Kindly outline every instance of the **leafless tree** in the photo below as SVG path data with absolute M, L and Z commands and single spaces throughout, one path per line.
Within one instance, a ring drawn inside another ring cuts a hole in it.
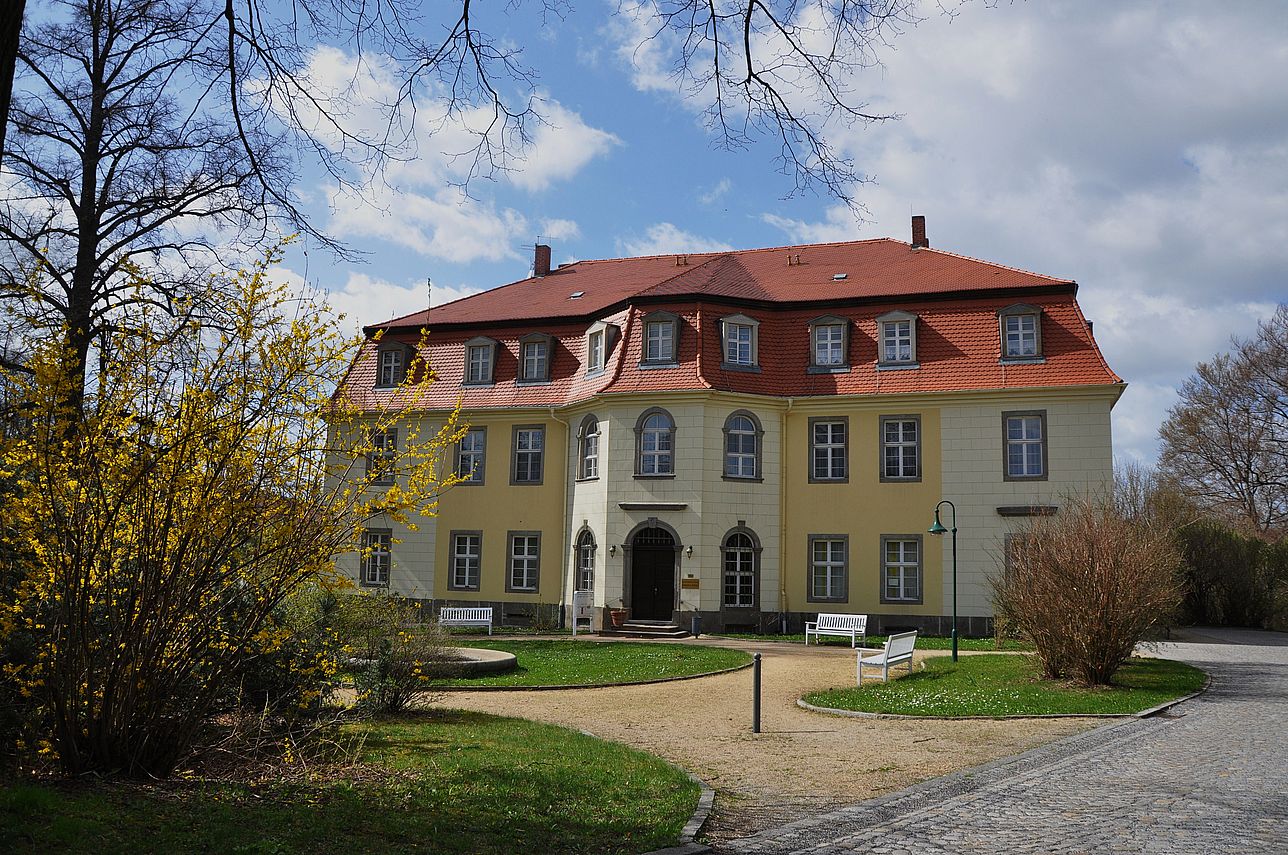
M 1288 306 L 1282 306 L 1251 341 L 1235 341 L 1235 351 L 1198 365 L 1195 374 L 1180 387 L 1180 401 L 1172 408 L 1160 431 L 1163 446 L 1160 458 L 1161 472 L 1187 496 L 1244 528 L 1263 535 L 1280 533 L 1288 521 Z
M 415 0 L 53 0 L 24 31 L 18 48 L 0 223 L 0 263 L 7 272 L 0 289 L 16 326 L 63 330 L 80 373 L 125 303 L 150 302 L 175 312 L 200 310 L 187 303 L 191 281 L 228 254 L 298 230 L 343 255 L 354 251 L 310 222 L 292 188 L 303 161 L 319 162 L 341 186 L 364 181 L 392 159 L 416 156 L 411 142 L 444 127 L 464 129 L 466 142 L 450 154 L 465 160 L 461 181 L 509 168 L 542 120 L 536 74 L 511 40 L 490 33 L 472 0 L 427 6 Z M 827 136 L 837 125 L 885 120 L 852 96 L 851 74 L 876 62 L 875 48 L 913 19 L 913 0 L 624 0 L 617 14 L 629 19 L 642 40 L 668 52 L 676 86 L 705 105 L 711 127 L 722 145 L 735 149 L 767 136 L 775 140 L 792 188 L 824 191 L 848 201 L 861 175 Z M 311 74 L 318 46 L 342 47 L 364 69 L 378 68 L 397 84 L 377 103 L 350 104 L 351 93 L 326 91 Z M 574 11 L 567 0 L 525 0 L 555 26 Z M 148 270 L 147 286 L 141 289 L 121 273 L 132 264 Z M 507 9 L 487 8 L 494 28 Z

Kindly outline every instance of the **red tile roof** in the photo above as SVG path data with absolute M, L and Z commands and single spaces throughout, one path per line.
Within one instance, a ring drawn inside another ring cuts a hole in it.
M 540 278 L 528 279 L 440 306 L 367 328 L 386 330 L 385 339 L 417 344 L 426 321 L 429 335 L 421 347 L 437 377 L 419 404 L 428 409 L 451 409 L 459 399 L 466 410 L 571 404 L 598 394 L 713 389 L 777 396 L 862 395 L 1122 383 L 1105 362 L 1076 303 L 1074 283 L 887 239 L 858 242 L 692 255 L 679 266 L 675 256 L 579 262 Z M 1018 301 L 1041 307 L 1044 363 L 1001 364 L 997 311 Z M 883 370 L 877 367 L 877 317 L 894 308 L 917 314 L 917 369 Z M 848 373 L 809 374 L 810 321 L 826 313 L 851 321 Z M 728 370 L 721 366 L 720 318 L 741 313 L 759 321 L 759 372 Z M 676 367 L 641 369 L 641 317 L 661 308 L 680 316 Z M 538 331 L 553 336 L 550 383 L 516 384 L 520 335 Z M 465 341 L 483 334 L 499 341 L 493 386 L 462 386 Z M 375 344 L 368 340 L 344 383 L 357 403 L 373 408 L 388 404 L 394 392 L 375 390 Z M 586 329 L 596 320 L 614 324 L 623 332 L 600 375 L 585 376 Z M 800 255 L 800 264 L 787 265 L 788 255 Z M 572 291 L 584 291 L 582 298 L 568 299 Z
M 884 238 L 864 241 L 782 247 L 714 253 L 581 261 L 558 268 L 544 277 L 533 277 L 368 327 L 368 329 L 491 323 L 544 319 L 593 317 L 633 299 L 688 297 L 783 303 L 874 300 L 910 296 L 1074 285 L 1071 280 L 1053 278 L 929 248 L 913 249 L 908 243 Z M 834 279 L 835 274 L 847 274 L 844 280 Z

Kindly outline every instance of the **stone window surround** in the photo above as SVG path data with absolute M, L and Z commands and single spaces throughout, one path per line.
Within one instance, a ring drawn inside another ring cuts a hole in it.
M 753 412 L 745 409 L 740 409 L 732 412 L 727 416 L 722 429 L 723 446 L 722 453 L 722 479 L 728 481 L 751 482 L 763 482 L 763 440 L 764 432 L 761 421 Z M 728 438 L 730 434 L 730 423 L 737 417 L 745 417 L 751 421 L 755 429 L 755 445 L 754 458 L 755 476 L 734 475 L 730 474 L 728 466 Z
M 539 486 L 544 483 L 545 459 L 548 444 L 546 440 L 546 425 L 542 423 L 536 424 L 517 424 L 512 426 L 512 438 L 510 460 L 510 485 L 515 486 Z M 539 463 L 539 477 L 531 480 L 518 480 L 518 457 L 520 450 L 518 446 L 520 431 L 534 431 L 539 431 L 541 436 L 541 445 Z
M 900 310 L 892 310 L 876 317 L 877 331 L 877 367 L 919 367 L 918 348 L 918 335 L 919 317 L 915 314 Z M 910 359 L 904 360 L 892 360 L 886 359 L 885 341 L 886 324 L 910 320 Z
M 650 407 L 640 414 L 635 424 L 635 447 L 634 478 L 638 480 L 654 480 L 675 479 L 677 456 L 676 438 L 678 431 L 675 419 L 669 411 L 660 407 Z M 661 473 L 643 473 L 642 468 L 644 426 L 649 417 L 654 415 L 664 415 L 669 422 L 671 467 L 669 472 Z
M 809 321 L 810 339 L 809 364 L 807 368 L 807 373 L 823 374 L 830 373 L 845 373 L 850 371 L 851 365 L 850 353 L 851 341 L 851 329 L 852 325 L 849 319 L 834 315 L 824 315 Z M 819 328 L 827 326 L 840 326 L 842 330 L 841 347 L 842 363 L 822 365 L 817 362 L 817 335 Z
M 476 592 L 480 590 L 483 561 L 483 530 L 450 530 L 448 542 L 450 552 L 448 565 L 447 586 L 448 590 L 457 591 L 469 591 Z M 474 585 L 459 586 L 455 584 L 456 574 L 456 560 L 464 554 L 457 552 L 457 539 L 462 536 L 476 536 L 478 540 L 478 551 L 476 555 L 478 566 L 476 581 Z
M 849 463 L 848 458 L 850 433 L 848 416 L 821 416 L 808 418 L 808 483 L 833 484 L 849 483 Z M 845 473 L 842 477 L 816 477 L 815 462 L 815 424 L 820 423 L 837 423 L 841 423 L 844 436 L 842 452 Z
M 617 325 L 603 321 L 597 321 L 588 328 L 585 335 L 585 376 L 590 377 L 597 376 L 603 373 L 615 348 L 620 331 Z M 601 335 L 601 345 L 600 362 L 596 365 L 590 364 L 590 352 L 592 338 L 596 335 Z
M 641 321 L 641 346 L 639 367 L 644 368 L 665 366 L 670 367 L 678 365 L 678 361 L 682 323 L 679 315 L 665 310 L 657 310 L 644 315 Z M 671 355 L 667 358 L 650 359 L 648 355 L 649 337 L 649 327 L 655 324 L 669 324 L 671 328 Z
M 361 549 L 359 555 L 359 579 L 360 587 L 377 588 L 385 588 L 389 586 L 392 573 L 392 528 L 364 528 L 361 543 Z M 382 553 L 386 561 L 384 581 L 368 581 L 368 564 L 376 554 L 368 554 L 370 544 L 369 540 L 372 535 L 388 537 L 388 548 Z
M 880 553 L 878 559 L 880 593 L 879 591 L 880 602 L 884 604 L 923 605 L 925 592 L 925 576 L 924 571 L 925 561 L 924 538 L 921 533 L 914 534 L 883 534 L 880 538 Z M 914 598 L 890 598 L 887 593 L 886 576 L 887 569 L 886 558 L 886 551 L 887 543 L 892 541 L 914 541 L 918 544 L 917 549 L 917 584 L 918 596 Z
M 509 530 L 507 534 L 505 589 L 506 593 L 531 594 L 539 594 L 541 569 L 542 532 L 535 530 Z M 537 550 L 535 568 L 535 584 L 531 587 L 520 588 L 513 585 L 514 562 L 514 544 L 517 537 L 535 537 Z
M 593 591 L 596 568 L 597 541 L 593 532 L 589 527 L 583 526 L 574 540 L 574 591 Z M 583 587 L 582 582 L 586 569 L 586 562 L 582 559 L 587 553 L 587 547 L 589 547 L 589 571 L 591 583 L 588 587 Z
M 587 414 L 581 421 L 577 431 L 576 481 L 592 481 L 598 479 L 600 466 L 603 454 L 602 442 L 598 441 L 602 438 L 599 419 L 593 414 Z M 587 457 L 587 441 L 590 436 L 596 437 L 596 472 L 592 475 L 586 474 L 585 464 Z M 593 425 L 593 433 L 589 430 Z
M 1047 412 L 1044 408 L 1039 410 L 1003 411 L 1001 415 L 1002 445 L 1002 473 L 1004 481 L 1030 482 L 1047 481 L 1049 477 L 1049 438 Z M 1040 475 L 1011 475 L 1009 465 L 1008 419 L 1015 417 L 1034 417 L 1040 417 L 1042 464 L 1042 471 Z
M 388 389 L 396 387 L 404 381 L 408 367 L 413 354 L 413 348 L 403 342 L 389 341 L 382 341 L 377 345 L 376 356 L 376 377 L 374 385 L 375 389 Z M 385 382 L 384 360 L 386 353 L 399 355 L 398 365 L 393 370 L 392 382 Z
M 880 415 L 879 424 L 878 451 L 879 455 L 878 465 L 879 481 L 883 483 L 914 483 L 922 481 L 922 473 L 924 468 L 922 424 L 920 414 Z M 888 421 L 914 421 L 916 425 L 916 440 L 917 470 L 915 476 L 891 476 L 886 474 L 886 468 L 885 451 L 886 447 L 885 426 Z
M 520 385 L 531 385 L 549 383 L 551 378 L 552 365 L 555 349 L 555 340 L 553 336 L 543 333 L 535 332 L 524 335 L 518 339 L 518 376 L 516 382 Z M 526 377 L 527 363 L 525 349 L 528 344 L 545 344 L 544 372 L 538 376 Z
M 763 548 L 760 540 L 754 531 L 746 526 L 742 520 L 722 536 L 720 543 L 720 607 L 722 611 L 731 611 L 737 613 L 759 611 L 761 595 L 761 557 Z M 750 606 L 734 606 L 726 604 L 724 587 L 726 568 L 726 558 L 729 540 L 739 534 L 747 536 L 751 543 L 753 601 Z
M 808 570 L 806 580 L 806 602 L 813 603 L 835 603 L 848 601 L 849 534 L 809 534 L 807 538 L 807 549 L 806 566 Z M 842 545 L 843 558 L 842 565 L 842 579 L 840 596 L 831 597 L 814 597 L 814 544 L 820 541 L 840 541 Z
M 397 427 L 388 427 L 381 429 L 372 429 L 369 433 L 370 450 L 365 456 L 365 472 L 370 486 L 390 486 L 394 484 L 396 475 L 394 463 L 397 459 L 398 431 Z M 385 465 L 377 465 L 377 459 L 381 460 Z
M 760 321 L 743 314 L 720 317 L 721 368 L 726 370 L 759 372 L 758 336 Z M 750 363 L 731 362 L 728 358 L 729 331 L 733 326 L 750 327 Z
M 465 436 L 476 432 L 482 434 L 483 444 L 480 460 L 471 479 L 458 482 L 457 486 L 481 486 L 485 484 L 486 470 L 487 435 L 487 426 L 483 425 L 469 427 Z M 459 440 L 455 448 L 453 471 L 459 474 L 462 450 Z
M 1030 304 L 1016 303 L 997 311 L 999 339 L 999 362 L 1007 364 L 1045 363 L 1042 332 L 1044 311 L 1039 307 Z M 1006 355 L 1006 333 L 1005 324 L 1007 317 L 1030 315 L 1035 316 L 1035 354 L 1031 356 L 1017 355 Z
M 486 386 L 495 384 L 497 356 L 500 350 L 499 342 L 492 338 L 484 336 L 478 336 L 465 342 L 464 347 L 465 362 L 463 367 L 462 386 Z M 490 348 L 487 363 L 487 374 L 485 378 L 470 380 L 470 359 L 471 351 L 475 348 Z

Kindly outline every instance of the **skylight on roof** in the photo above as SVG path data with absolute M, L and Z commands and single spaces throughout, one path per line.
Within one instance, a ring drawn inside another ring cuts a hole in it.
M 840 281 L 845 280 L 849 277 L 847 273 L 835 273 L 832 278 L 835 281 Z
M 570 299 L 580 299 L 584 295 L 584 291 L 576 291 L 570 294 Z

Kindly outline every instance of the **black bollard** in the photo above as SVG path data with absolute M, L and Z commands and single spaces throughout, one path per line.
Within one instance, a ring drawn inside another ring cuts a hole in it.
M 753 656 L 753 733 L 761 733 L 761 654 L 756 652 Z

